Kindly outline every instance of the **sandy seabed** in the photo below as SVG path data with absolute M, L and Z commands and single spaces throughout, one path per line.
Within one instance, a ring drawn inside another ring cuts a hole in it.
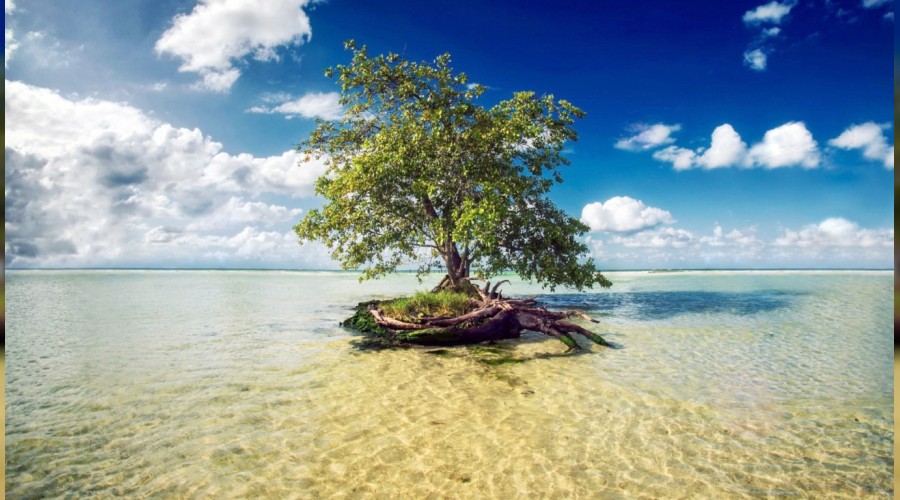
M 590 347 L 586 354 L 567 356 L 563 344 L 536 334 L 482 348 L 359 350 L 354 336 L 335 325 L 357 301 L 415 288 L 415 281 L 403 275 L 379 284 L 375 295 L 342 273 L 13 273 L 7 277 L 8 325 L 6 416 L 6 487 L 9 497 L 80 496 L 359 498 L 632 498 L 785 496 L 851 498 L 893 495 L 893 413 L 889 314 L 892 310 L 892 274 L 622 275 L 613 290 L 593 295 L 562 293 L 545 299 L 556 307 L 578 307 L 602 319 L 597 331 L 623 348 Z M 513 290 L 530 293 L 529 285 L 515 282 Z

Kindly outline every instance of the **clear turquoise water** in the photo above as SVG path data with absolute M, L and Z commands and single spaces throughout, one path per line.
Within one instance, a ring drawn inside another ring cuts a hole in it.
M 588 347 L 587 355 L 565 356 L 563 344 L 534 333 L 499 345 L 526 362 L 500 366 L 486 365 L 472 348 L 458 347 L 439 357 L 422 348 L 366 352 L 355 348 L 356 336 L 336 325 L 356 302 L 428 288 L 406 274 L 360 285 L 351 273 L 223 271 L 7 271 L 6 493 L 11 497 L 81 496 L 244 497 L 605 497 L 753 497 L 771 495 L 813 497 L 892 496 L 893 458 L 892 336 L 893 276 L 892 272 L 763 272 L 609 273 L 616 286 L 606 292 L 541 295 L 540 300 L 551 307 L 578 308 L 602 320 L 593 329 L 622 348 Z M 539 287 L 516 281 L 504 289 L 512 295 L 542 293 Z

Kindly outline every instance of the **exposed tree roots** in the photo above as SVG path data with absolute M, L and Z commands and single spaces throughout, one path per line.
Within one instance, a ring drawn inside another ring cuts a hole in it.
M 563 321 L 574 316 L 596 323 L 597 321 L 577 311 L 551 311 L 539 306 L 534 298 L 520 299 L 504 299 L 499 291 L 499 286 L 508 281 L 504 280 L 491 287 L 491 283 L 486 281 L 483 288 L 472 287 L 477 291 L 479 299 L 472 298 L 473 311 L 459 316 L 427 317 L 404 321 L 386 316 L 376 302 L 361 304 L 356 316 L 346 321 L 343 325 L 387 337 L 394 342 L 427 345 L 448 345 L 471 344 L 485 341 L 518 338 L 524 330 L 540 332 L 560 340 L 572 350 L 582 349 L 571 335 L 579 334 L 599 345 L 613 347 L 600 336 L 574 323 Z M 374 321 L 374 325 L 370 324 L 369 318 Z

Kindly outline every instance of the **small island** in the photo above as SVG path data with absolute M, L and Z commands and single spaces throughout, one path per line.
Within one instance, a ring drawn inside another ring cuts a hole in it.
M 301 241 L 321 240 L 344 269 L 363 269 L 361 280 L 381 277 L 403 266 L 416 266 L 419 278 L 438 268 L 447 273 L 433 292 L 387 301 L 361 303 L 344 325 L 393 343 L 432 345 L 465 344 L 518 337 L 524 329 L 540 332 L 561 340 L 572 350 L 581 349 L 571 334 L 579 334 L 604 347 L 609 345 L 601 336 L 564 319 L 578 317 L 594 321 L 577 311 L 548 311 L 531 298 L 504 298 L 500 289 L 506 280 L 491 284 L 490 278 L 507 271 L 551 289 L 561 285 L 579 290 L 612 286 L 589 257 L 582 238 L 589 228 L 557 207 L 547 196 L 552 186 L 563 181 L 559 169 L 569 163 L 563 154 L 565 142 L 578 140 L 572 124 L 585 113 L 567 101 L 523 91 L 487 109 L 478 102 L 486 88 L 451 70 L 449 54 L 440 55 L 432 62 L 411 62 L 394 53 L 372 57 L 350 40 L 344 46 L 353 54 L 350 64 L 327 69 L 326 76 L 336 77 L 342 89 L 340 101 L 347 111 L 340 121 L 319 121 L 316 129 L 298 147 L 305 157 L 323 159 L 329 168 L 316 182 L 316 193 L 327 201 L 322 208 L 310 210 L 294 229 Z
M 455 345 L 518 338 L 524 329 L 541 332 L 560 340 L 572 351 L 582 350 L 570 334 L 577 333 L 599 345 L 611 347 L 601 336 L 573 323 L 562 320 L 571 317 L 579 317 L 596 323 L 597 321 L 577 311 L 550 311 L 545 308 L 538 307 L 534 298 L 518 299 L 506 299 L 496 290 L 502 281 L 490 288 L 490 282 L 486 282 L 483 290 L 473 286 L 479 297 L 474 298 L 464 293 L 444 290 L 429 292 L 421 292 L 413 296 L 384 301 L 372 301 L 359 304 L 353 316 L 344 321 L 342 325 L 375 337 L 387 345 Z

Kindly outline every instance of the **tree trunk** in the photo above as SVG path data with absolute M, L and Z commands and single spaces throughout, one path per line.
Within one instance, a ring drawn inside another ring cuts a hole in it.
M 469 277 L 467 262 L 460 255 L 453 242 L 447 244 L 448 251 L 442 255 L 444 261 L 447 267 L 447 273 L 438 285 L 431 291 L 435 292 L 443 290 L 448 290 L 466 293 L 474 297 L 477 297 L 474 286 L 468 281 Z
M 449 245 L 449 249 L 447 261 L 448 274 L 453 285 L 458 286 L 461 281 L 468 277 L 464 264 L 455 244 L 451 242 Z

